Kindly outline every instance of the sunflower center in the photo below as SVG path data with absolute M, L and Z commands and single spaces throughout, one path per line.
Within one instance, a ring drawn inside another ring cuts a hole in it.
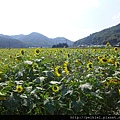
M 62 71 L 59 67 L 58 72 L 60 75 L 62 72 Z
M 89 68 L 92 68 L 92 64 L 89 64 Z
M 23 89 L 19 88 L 18 87 L 18 91 L 21 91 Z
M 39 50 L 36 50 L 36 53 L 39 53 Z
M 107 62 L 107 59 L 102 59 L 103 62 Z
M 57 88 L 58 87 L 54 86 L 54 90 L 57 90 Z

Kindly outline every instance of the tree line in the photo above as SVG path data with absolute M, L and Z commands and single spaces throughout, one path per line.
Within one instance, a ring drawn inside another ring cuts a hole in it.
M 53 45 L 52 48 L 63 48 L 63 47 L 67 48 L 68 46 L 68 44 L 66 43 L 58 43 L 60 44 Z

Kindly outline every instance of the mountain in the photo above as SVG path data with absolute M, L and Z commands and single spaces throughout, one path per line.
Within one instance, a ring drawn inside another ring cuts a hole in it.
M 73 44 L 73 42 L 63 37 L 57 37 L 53 39 L 52 39 L 54 43 L 54 44 L 65 43 L 66 43 L 70 46 L 74 45 Z
M 28 47 L 28 45 L 16 39 L 13 39 L 11 36 L 0 34 L 0 48 L 24 48 Z
M 21 34 L 19 35 L 11 35 L 12 38 L 17 39 L 21 39 L 26 35 Z
M 27 35 L 20 34 L 18 35 L 10 35 L 12 36 L 8 35 L 0 34 L 0 47 L 3 48 L 7 48 L 11 47 L 12 48 L 18 48 L 22 47 L 20 48 L 26 47 L 24 48 L 29 47 L 51 47 L 55 44 L 62 43 L 66 43 L 66 41 L 68 45 L 71 46 L 73 45 L 73 41 L 71 41 L 63 37 L 51 38 L 49 38 L 41 34 L 36 32 L 33 32 Z
M 120 24 L 119 24 L 115 26 L 113 26 L 108 28 L 95 33 L 91 34 L 88 36 L 84 38 L 78 40 L 74 42 L 73 46 L 88 45 L 105 45 L 108 41 L 112 46 L 116 46 L 115 45 L 120 43 Z
M 67 40 L 68 45 L 73 45 L 73 41 L 71 41 L 65 38 L 61 37 L 53 38 L 54 39 L 50 38 L 49 38 L 41 34 L 36 32 L 33 32 L 27 35 L 23 35 L 21 34 L 19 35 L 15 35 L 11 36 L 12 38 L 17 39 L 20 41 L 29 45 L 29 47 L 52 47 L 52 45 L 56 44 L 56 42 L 57 40 L 57 43 L 61 43 L 65 42 L 65 44 Z
M 36 32 L 33 32 L 27 35 L 19 35 L 11 36 L 14 38 L 20 40 L 20 41 L 25 43 L 29 45 L 31 47 L 42 47 L 40 46 L 47 47 L 51 47 L 52 45 L 52 44 L 48 37 L 45 36 L 41 34 Z
M 14 39 L 12 37 L 8 35 L 0 34 L 0 37 L 8 39 Z

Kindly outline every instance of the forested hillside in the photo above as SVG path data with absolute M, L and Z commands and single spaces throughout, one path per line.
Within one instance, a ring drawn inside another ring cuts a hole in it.
M 108 41 L 111 45 L 115 46 L 113 45 L 119 44 L 120 40 L 120 24 L 117 25 L 106 29 L 105 29 L 99 32 L 94 33 L 89 35 L 89 36 L 82 39 L 80 39 L 75 42 L 74 41 L 74 46 L 85 45 L 92 45 L 90 44 L 95 45 L 105 45 Z

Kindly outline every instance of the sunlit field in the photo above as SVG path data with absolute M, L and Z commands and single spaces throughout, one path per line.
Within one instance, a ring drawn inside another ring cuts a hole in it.
M 0 49 L 0 115 L 53 115 L 120 115 L 120 49 L 116 47 L 110 47 L 109 45 L 104 48 L 43 48 L 11 49 Z

